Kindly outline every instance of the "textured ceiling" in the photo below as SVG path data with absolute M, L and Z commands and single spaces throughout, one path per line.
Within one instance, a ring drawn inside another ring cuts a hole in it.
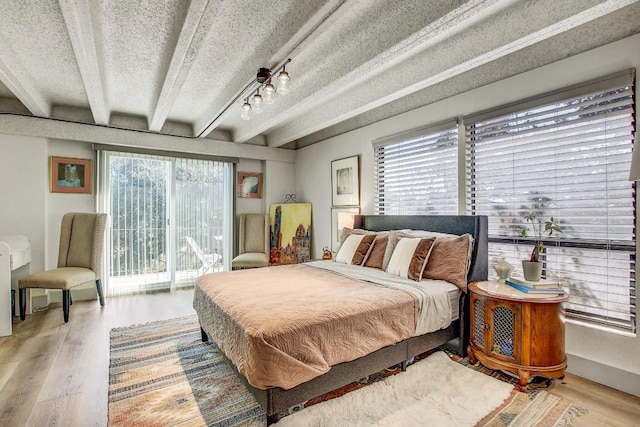
M 384 0 L 272 0 L 268 2 L 249 0 L 58 0 L 4 0 L 0 17 L 0 111 L 155 132 L 289 148 L 300 147 L 558 60 L 640 32 L 640 3 L 636 0 L 470 0 L 466 1 Z M 277 96 L 276 104 L 264 106 L 264 112 L 248 121 L 240 120 L 240 101 L 229 104 L 254 78 L 258 67 L 273 68 L 287 58 L 293 59 L 286 69 L 292 77 L 290 94 Z

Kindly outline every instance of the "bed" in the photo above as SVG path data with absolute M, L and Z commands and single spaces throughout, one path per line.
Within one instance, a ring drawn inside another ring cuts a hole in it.
M 390 230 L 410 230 L 471 236 L 468 273 L 462 287 L 440 282 L 443 292 L 431 294 L 424 289 L 437 288 L 433 283 L 424 287 L 420 277 L 416 283 L 405 280 L 395 280 L 386 273 L 387 279 L 373 279 L 351 275 L 368 274 L 372 269 L 362 266 L 340 266 L 332 261 L 212 274 L 199 277 L 194 294 L 194 304 L 200 323 L 203 341 L 210 339 L 216 343 L 240 378 L 264 409 L 270 422 L 275 422 L 280 414 L 292 406 L 360 379 L 390 366 L 406 363 L 410 358 L 457 339 L 457 352 L 465 354 L 469 338 L 469 303 L 465 292 L 467 282 L 487 279 L 487 218 L 483 216 L 356 216 L 354 229 L 382 232 Z M 422 308 L 442 306 L 446 316 L 423 317 L 434 310 Z M 419 300 L 412 293 L 429 295 Z

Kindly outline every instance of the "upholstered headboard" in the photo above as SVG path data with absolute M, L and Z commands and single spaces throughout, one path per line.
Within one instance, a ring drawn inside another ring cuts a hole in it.
M 468 275 L 468 282 L 487 279 L 488 275 L 488 217 L 483 215 L 475 216 L 419 215 L 359 215 L 355 217 L 354 228 L 358 228 L 375 231 L 406 229 L 423 230 L 460 235 L 468 233 L 474 237 L 474 247 L 472 252 L 471 263 Z

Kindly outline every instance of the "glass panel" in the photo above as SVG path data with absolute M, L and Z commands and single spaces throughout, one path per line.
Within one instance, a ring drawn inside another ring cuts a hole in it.
M 111 258 L 109 288 L 114 291 L 146 285 L 151 288 L 166 287 L 170 279 L 167 268 L 167 199 L 169 163 L 163 160 L 112 156 L 110 165 L 111 205 L 110 215 L 111 219 Z
M 101 153 L 101 190 L 109 197 L 99 197 L 101 210 L 108 211 L 112 220 L 110 248 L 111 255 L 110 274 L 106 285 L 109 295 L 144 292 L 181 286 L 191 286 L 199 275 L 224 270 L 230 265 L 232 218 L 232 163 L 193 159 L 172 158 L 128 153 L 108 153 Z
M 484 307 L 481 301 L 475 299 L 474 304 L 474 337 L 475 341 L 480 347 L 484 347 L 484 327 L 485 323 L 484 318 Z
M 176 183 L 175 195 L 176 213 L 175 217 L 176 237 L 178 251 L 176 263 L 176 283 L 191 283 L 202 274 L 223 270 L 224 242 L 224 228 L 225 206 L 224 200 L 225 172 L 226 164 L 218 162 L 184 159 L 177 159 L 175 163 L 176 167 L 175 183 Z
M 505 307 L 495 307 L 493 314 L 493 352 L 502 355 L 513 358 L 514 356 L 514 339 L 515 315 L 511 310 Z

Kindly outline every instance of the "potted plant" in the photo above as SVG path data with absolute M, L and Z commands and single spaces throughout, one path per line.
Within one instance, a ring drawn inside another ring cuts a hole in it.
M 526 280 L 535 281 L 539 281 L 541 277 L 542 267 L 542 263 L 539 258 L 544 249 L 544 245 L 542 239 L 544 235 L 552 236 L 554 232 L 558 233 L 562 233 L 562 228 L 556 222 L 553 216 L 549 217 L 548 219 L 544 220 L 532 212 L 524 217 L 526 222 L 531 224 L 532 232 L 535 239 L 533 248 L 529 260 L 522 260 L 524 276 Z M 522 228 L 521 233 L 521 237 L 528 237 L 527 228 Z

